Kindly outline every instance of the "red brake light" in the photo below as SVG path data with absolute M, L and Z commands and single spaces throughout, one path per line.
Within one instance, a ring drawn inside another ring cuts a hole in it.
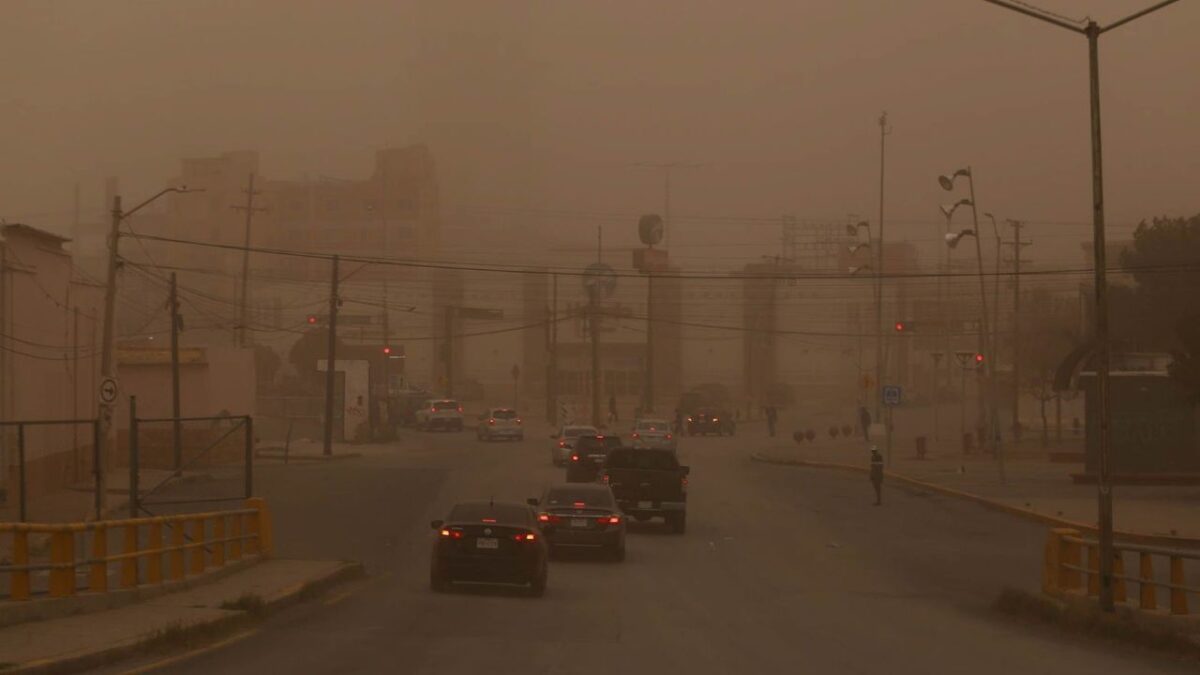
M 605 473 L 602 477 L 602 483 L 607 485 L 608 484 L 610 479 L 609 474 Z
M 610 525 L 620 524 L 621 521 L 619 516 L 615 515 L 609 516 L 602 516 L 597 519 L 599 523 L 604 524 L 612 524 Z
M 437 412 L 437 408 L 435 407 L 431 407 L 430 410 L 430 412 Z
M 550 522 L 550 515 L 545 513 L 540 513 L 538 517 L 539 522 L 546 523 Z
M 640 438 L 640 434 L 636 432 L 634 432 L 631 434 L 631 438 L 636 439 Z
M 605 436 L 601 435 L 597 435 L 595 438 L 598 440 L 604 440 Z
M 460 530 L 442 529 L 440 532 L 440 536 L 444 538 L 459 539 L 463 538 L 463 532 Z
M 458 406 L 457 408 L 457 412 L 462 413 L 464 409 L 463 408 L 462 406 Z
M 517 417 L 516 422 L 519 425 L 523 424 L 522 423 L 522 419 Z
M 665 439 L 668 440 L 672 440 L 673 437 L 672 434 L 668 433 L 665 435 Z
M 572 462 L 578 462 L 580 458 L 578 454 L 572 454 L 570 458 Z
M 495 425 L 496 421 L 494 418 L 493 419 L 489 419 L 488 424 L 491 425 Z
M 496 519 L 492 518 L 483 518 L 482 521 L 484 523 L 488 523 L 492 524 L 496 523 Z
M 532 533 L 522 533 L 514 535 L 514 540 L 519 542 L 526 541 L 536 541 L 536 535 Z
M 584 508 L 586 505 L 586 503 L 581 501 L 577 501 L 572 503 L 575 508 Z
M 562 448 L 565 447 L 566 447 L 565 441 L 561 440 L 558 443 L 558 447 Z

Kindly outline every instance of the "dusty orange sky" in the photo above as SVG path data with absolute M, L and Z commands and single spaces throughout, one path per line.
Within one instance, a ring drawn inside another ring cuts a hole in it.
M 930 240 L 936 235 L 938 202 L 947 201 L 934 176 L 966 162 L 975 165 L 981 209 L 1037 222 L 1030 234 L 1063 250 L 1086 235 L 1091 210 L 1085 39 L 975 0 L 683 2 L 468 1 L 415 3 L 176 0 L 169 2 L 8 0 L 0 5 L 0 150 L 0 216 L 62 230 L 70 224 L 72 185 L 82 183 L 86 216 L 98 211 L 102 176 L 117 174 L 130 197 L 154 190 L 175 171 L 178 158 L 249 147 L 263 152 L 263 171 L 274 176 L 363 175 L 377 147 L 418 141 L 430 144 L 439 161 L 447 216 L 454 223 L 497 222 L 498 213 L 527 222 L 556 240 L 587 240 L 598 218 L 661 209 L 661 175 L 638 161 L 689 161 L 702 166 L 679 172 L 674 183 L 675 242 L 710 246 L 690 251 L 697 263 L 717 257 L 710 245 L 743 240 L 778 241 L 777 216 L 841 220 L 852 212 L 874 220 L 878 205 L 878 114 L 886 108 L 895 131 L 889 136 L 888 212 L 895 235 Z M 1101 38 L 1108 211 L 1115 237 L 1143 216 L 1200 212 L 1200 60 L 1194 46 L 1200 3 L 1187 0 Z M 1043 0 L 1040 5 L 1071 17 L 1091 15 L 1104 23 L 1143 7 L 1148 0 Z

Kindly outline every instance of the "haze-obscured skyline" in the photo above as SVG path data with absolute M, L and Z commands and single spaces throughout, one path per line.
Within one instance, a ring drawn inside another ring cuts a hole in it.
M 636 162 L 687 161 L 702 165 L 678 172 L 674 182 L 675 242 L 714 245 L 747 237 L 777 240 L 777 225 L 741 230 L 726 224 L 685 223 L 686 215 L 773 218 L 788 212 L 803 218 L 877 217 L 879 113 L 889 112 L 887 216 L 894 236 L 931 239 L 939 222 L 936 205 L 950 199 L 936 184 L 936 175 L 970 162 L 976 169 L 980 209 L 1044 223 L 1030 236 L 1069 245 L 1086 238 L 1091 213 L 1085 39 L 981 2 L 954 0 L 907 2 L 604 3 L 516 2 L 403 3 L 181 2 L 7 2 L 0 6 L 3 25 L 0 121 L 6 163 L 0 169 L 0 217 L 64 231 L 70 222 L 72 185 L 83 184 L 85 221 L 98 210 L 102 177 L 117 174 L 130 197 L 153 191 L 176 172 L 179 157 L 256 148 L 268 176 L 363 176 L 380 146 L 427 143 L 438 161 L 445 213 L 456 226 L 499 214 L 560 230 L 557 240 L 589 238 L 598 214 L 660 210 L 662 174 Z M 1200 212 L 1195 176 L 1200 168 L 1200 97 L 1191 29 L 1200 21 L 1200 4 L 1184 2 L 1101 38 L 1108 215 L 1115 237 L 1142 218 Z M 1045 0 L 1040 6 L 1074 17 L 1091 15 L 1103 24 L 1143 7 L 1142 0 Z

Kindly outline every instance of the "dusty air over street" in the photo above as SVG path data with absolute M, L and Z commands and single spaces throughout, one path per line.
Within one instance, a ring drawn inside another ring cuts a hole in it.
M 362 0 L 358 2 L 0 0 L 0 394 L 0 673 L 305 673 L 1192 673 L 1200 664 L 1200 223 L 1196 0 L 754 0 L 747 3 Z

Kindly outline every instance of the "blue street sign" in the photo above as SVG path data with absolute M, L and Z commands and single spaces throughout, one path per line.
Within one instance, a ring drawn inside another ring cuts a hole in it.
M 888 406 L 897 406 L 901 404 L 902 396 L 902 388 L 897 385 L 884 385 L 882 388 L 882 399 L 884 404 Z

